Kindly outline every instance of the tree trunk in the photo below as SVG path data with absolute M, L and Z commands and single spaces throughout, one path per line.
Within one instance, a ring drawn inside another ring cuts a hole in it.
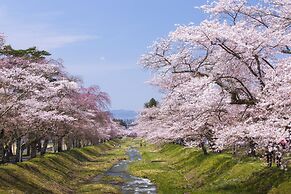
M 55 136 L 53 139 L 53 150 L 55 154 L 57 151 L 57 142 Z
M 42 144 L 41 143 L 41 139 L 37 141 L 37 152 L 41 152 Z
M 235 143 L 233 146 L 232 152 L 233 156 L 236 156 L 237 154 L 237 147 Z
M 79 148 L 81 147 L 81 141 L 78 139 L 76 139 L 76 147 Z
M 21 162 L 22 160 L 22 154 L 21 141 L 21 137 L 19 137 L 18 139 L 17 137 L 16 144 L 16 153 L 15 162 Z
M 76 148 L 76 139 L 74 139 L 76 138 L 72 139 L 72 144 L 73 142 L 72 147 L 75 148 Z
M 208 154 L 207 149 L 204 142 L 202 142 L 201 145 L 201 147 L 205 156 L 206 155 Z
M 252 139 L 249 143 L 249 148 L 250 146 L 248 155 L 252 157 L 255 157 L 256 155 L 256 144 Z
M 2 160 L 1 158 L 2 163 L 6 163 L 6 158 L 5 154 L 6 156 L 6 152 L 5 148 L 3 148 L 2 153 Z
M 26 145 L 26 155 L 29 156 L 31 155 L 31 149 L 30 145 L 26 143 L 25 147 Z
M 73 145 L 72 146 L 73 142 L 72 139 L 68 137 L 66 142 L 67 148 L 67 150 L 71 150 L 71 149 Z
M 6 155 L 6 161 L 9 162 L 10 162 L 10 159 L 12 155 L 13 157 L 12 147 L 11 143 L 8 147 Z
M 62 152 L 63 151 L 62 148 L 62 139 L 64 138 L 61 137 L 59 138 L 58 139 L 58 143 L 57 141 L 58 147 L 57 148 L 58 152 Z
M 8 147 L 4 147 L 4 149 L 2 159 L 3 163 L 5 163 L 10 162 L 10 158 L 13 154 L 12 153 L 12 146 L 10 145 L 6 146 Z
M 48 138 L 45 138 L 44 141 L 43 145 L 41 149 L 41 153 L 39 154 L 44 155 L 45 154 L 47 149 L 48 143 L 49 142 Z
M 30 153 L 31 157 L 31 158 L 35 158 L 37 155 L 37 145 L 35 141 L 31 143 L 31 155 Z
M 1 150 L 1 163 L 4 163 L 3 158 L 4 160 L 5 151 L 4 147 L 1 143 L 0 152 Z
M 272 153 L 271 152 L 267 152 L 266 154 L 268 167 L 272 167 Z
M 7 147 L 3 146 L 2 149 L 2 163 L 6 163 L 7 161 Z

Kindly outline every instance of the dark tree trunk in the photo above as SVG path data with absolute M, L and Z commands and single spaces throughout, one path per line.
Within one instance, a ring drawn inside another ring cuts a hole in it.
M 71 150 L 73 146 L 73 142 L 71 138 L 68 137 L 66 142 L 67 148 L 67 150 Z
M 272 155 L 273 155 L 272 152 L 267 152 L 266 154 L 268 167 L 272 167 L 272 160 L 273 162 Z
M 202 142 L 201 145 L 202 150 L 204 154 L 204 155 L 208 155 L 207 149 L 204 142 Z
M 56 138 L 53 138 L 52 142 L 53 140 L 53 150 L 55 154 L 57 151 L 57 143 Z
M 61 137 L 59 138 L 58 139 L 58 143 L 57 141 L 58 147 L 57 148 L 58 152 L 62 152 L 63 151 L 62 148 L 62 142 L 63 138 Z
M 37 145 L 36 141 L 35 141 L 31 143 L 31 155 L 30 153 L 31 158 L 35 158 L 37 155 Z
M 72 143 L 73 142 L 72 146 L 73 144 L 73 148 L 76 148 L 77 147 L 77 143 L 76 139 L 73 139 Z
M 232 152 L 233 156 L 236 156 L 237 154 L 237 147 L 235 143 L 233 146 Z
M 3 163 L 5 163 L 10 162 L 10 158 L 13 154 L 12 153 L 12 146 L 10 145 L 6 147 L 4 147 L 4 150 L 2 158 Z
M 29 144 L 26 144 L 26 155 L 29 156 L 31 155 L 31 148 Z
M 22 150 L 21 141 L 21 137 L 19 137 L 18 139 L 17 137 L 16 144 L 16 151 L 15 162 L 21 162 L 22 160 Z
M 77 139 L 76 140 L 76 147 L 79 148 L 81 147 L 81 140 Z
M 4 146 L 3 145 L 2 152 L 2 163 L 6 163 L 7 161 L 7 148 Z
M 8 147 L 6 155 L 7 157 L 6 161 L 9 162 L 10 162 L 10 159 L 13 155 L 12 149 L 12 145 L 10 144 Z
M 3 158 L 4 160 L 5 151 L 4 146 L 1 144 L 0 150 L 1 154 L 1 163 L 4 163 Z
M 252 157 L 255 157 L 256 155 L 256 145 L 257 145 L 252 139 L 249 143 L 249 148 L 250 146 L 248 155 Z
M 252 149 L 251 149 L 248 155 L 251 157 L 255 157 L 256 155 L 256 151 Z
M 5 154 L 6 156 L 6 151 L 4 147 L 2 150 L 2 158 L 1 159 L 2 163 L 5 163 L 6 162 L 6 158 Z
M 37 141 L 37 152 L 41 152 L 42 144 L 41 143 L 41 139 Z
M 9 155 L 9 157 L 13 156 L 12 145 L 9 145 L 8 151 Z
M 48 138 L 45 138 L 44 141 L 43 146 L 42 146 L 40 154 L 43 155 L 45 154 L 47 149 L 48 143 L 49 142 Z

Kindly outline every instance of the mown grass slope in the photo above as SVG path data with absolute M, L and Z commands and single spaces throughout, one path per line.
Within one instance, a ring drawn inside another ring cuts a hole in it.
M 173 144 L 167 144 L 161 147 L 150 145 L 141 148 L 143 160 L 132 164 L 129 169 L 134 175 L 148 178 L 157 184 L 159 193 L 164 194 L 203 193 L 213 194 L 216 193 L 226 194 L 249 193 L 256 193 L 260 194 L 269 193 L 278 193 L 287 194 L 291 193 L 291 170 L 283 171 L 277 168 L 267 168 L 265 162 L 252 158 L 235 158 L 230 154 L 213 154 L 205 155 L 199 150 L 192 148 L 187 148 Z
M 104 144 L 77 149 L 66 152 L 54 154 L 50 153 L 22 163 L 1 165 L 0 168 L 0 193 L 76 193 L 89 193 L 93 190 L 104 191 L 104 193 L 108 191 L 112 191 L 112 193 L 118 193 L 117 189 L 109 185 L 103 185 L 85 184 L 91 178 L 107 170 L 120 159 L 124 157 L 124 151 L 121 149 L 116 149 L 113 145 L 117 143 L 112 141 Z

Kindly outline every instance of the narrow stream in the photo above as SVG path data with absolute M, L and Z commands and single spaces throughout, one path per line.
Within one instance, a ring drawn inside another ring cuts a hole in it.
M 129 148 L 127 151 L 128 157 L 129 155 L 129 160 L 123 160 L 119 162 L 108 170 L 104 175 L 101 175 L 98 176 L 93 179 L 93 182 L 97 183 L 101 181 L 102 176 L 107 175 L 105 176 L 119 177 L 123 179 L 122 183 L 116 185 L 120 186 L 122 194 L 157 194 L 157 190 L 155 185 L 148 179 L 138 177 L 130 175 L 128 171 L 128 167 L 129 163 L 130 163 L 137 160 L 141 160 L 142 158 L 138 150 L 134 148 Z

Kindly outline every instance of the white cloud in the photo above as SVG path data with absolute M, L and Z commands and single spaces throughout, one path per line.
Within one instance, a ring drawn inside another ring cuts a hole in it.
M 0 33 L 4 33 L 6 37 L 6 43 L 12 45 L 17 48 L 25 48 L 33 46 L 37 46 L 38 48 L 48 50 L 63 47 L 70 44 L 92 40 L 96 40 L 100 38 L 99 36 L 95 35 L 82 34 L 66 33 L 62 32 L 56 27 L 51 24 L 47 23 L 43 23 L 34 21 L 32 22 L 22 21 L 22 18 L 16 17 L 13 16 L 6 7 L 0 6 L 0 18 L 1 16 L 0 25 Z M 47 13 L 39 13 L 44 16 L 49 15 L 49 16 L 61 14 L 61 12 L 49 12 Z
M 99 58 L 100 61 L 105 61 L 107 59 L 103 56 L 102 56 L 100 57 Z
M 39 31 L 40 32 L 32 33 L 8 33 L 7 42 L 12 44 L 13 45 L 18 48 L 21 48 L 35 46 L 42 49 L 53 49 L 63 47 L 69 44 L 80 42 L 99 39 L 98 38 L 98 36 L 84 35 L 71 35 L 51 34 L 47 32 L 43 32 Z

